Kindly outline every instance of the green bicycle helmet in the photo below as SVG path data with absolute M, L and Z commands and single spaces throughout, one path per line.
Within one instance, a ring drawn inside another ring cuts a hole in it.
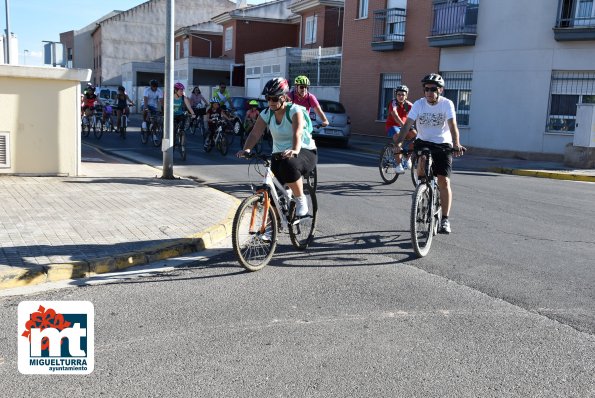
M 252 100 L 247 103 L 251 106 L 257 106 L 259 105 L 257 101 L 256 100 Z
M 310 86 L 310 81 L 308 77 L 304 75 L 300 75 L 295 78 L 294 83 L 296 85 L 301 85 Z

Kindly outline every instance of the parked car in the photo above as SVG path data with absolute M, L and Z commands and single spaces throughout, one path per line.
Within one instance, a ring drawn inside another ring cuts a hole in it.
M 342 145 L 347 146 L 351 133 L 351 122 L 343 105 L 339 102 L 327 100 L 319 100 L 320 105 L 327 117 L 329 124 L 327 127 L 316 128 L 316 126 L 322 122 L 311 108 L 310 115 L 314 128 L 312 137 L 326 140 L 340 142 Z
M 230 99 L 232 106 L 235 111 L 235 117 L 233 123 L 233 129 L 237 136 L 243 131 L 243 124 L 247 111 L 250 107 L 249 103 L 251 100 L 255 100 L 259 102 L 258 110 L 261 111 L 269 104 L 265 100 L 261 99 L 246 97 L 231 97 Z M 241 129 L 238 130 L 239 125 L 241 125 Z

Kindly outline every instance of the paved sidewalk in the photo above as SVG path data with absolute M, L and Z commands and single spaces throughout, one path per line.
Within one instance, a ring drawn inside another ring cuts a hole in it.
M 93 275 L 122 269 L 208 248 L 231 234 L 231 222 L 239 201 L 231 196 L 187 179 L 161 180 L 159 171 L 146 165 L 134 164 L 110 156 L 85 146 L 83 150 L 82 177 L 34 177 L 0 176 L 0 289 Z
M 555 179 L 580 181 L 595 182 L 595 169 L 575 169 L 567 167 L 562 162 L 538 160 L 531 160 L 516 158 L 509 158 L 487 155 L 483 149 L 481 155 L 474 154 L 473 148 L 471 148 L 464 156 L 454 159 L 453 167 L 454 171 L 476 171 L 489 172 Z M 358 135 L 353 135 L 350 141 L 350 146 L 354 149 L 375 154 L 379 154 L 383 147 L 389 140 L 383 137 L 374 137 Z

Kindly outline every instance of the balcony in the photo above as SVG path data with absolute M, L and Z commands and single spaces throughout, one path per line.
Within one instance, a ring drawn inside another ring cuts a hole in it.
M 371 45 L 373 51 L 388 51 L 401 50 L 404 46 L 405 33 L 406 15 L 406 9 L 394 8 L 392 9 L 374 10 L 374 18 L 373 37 Z
M 555 27 L 553 28 L 554 34 L 555 41 L 576 41 L 595 40 L 595 9 L 592 2 L 580 2 L 577 0 L 559 0 L 558 9 L 558 14 Z
M 463 0 L 456 2 L 452 0 L 434 0 L 433 9 L 433 21 L 431 33 L 428 39 L 430 47 L 441 47 L 474 46 L 477 34 L 477 23 L 479 4 L 479 0 Z

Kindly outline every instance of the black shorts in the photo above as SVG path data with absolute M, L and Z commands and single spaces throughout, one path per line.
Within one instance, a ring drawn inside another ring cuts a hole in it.
M 313 150 L 301 149 L 297 157 L 282 159 L 280 158 L 279 154 L 273 154 L 271 165 L 271 170 L 279 181 L 283 184 L 294 182 L 314 169 L 317 163 L 317 151 Z
M 452 170 L 452 151 L 445 151 L 445 149 L 452 149 L 452 145 L 447 143 L 441 144 L 416 139 L 414 142 L 414 149 L 416 152 L 420 149 L 427 147 L 431 150 L 433 161 L 433 167 L 432 167 L 434 175 L 450 177 Z

